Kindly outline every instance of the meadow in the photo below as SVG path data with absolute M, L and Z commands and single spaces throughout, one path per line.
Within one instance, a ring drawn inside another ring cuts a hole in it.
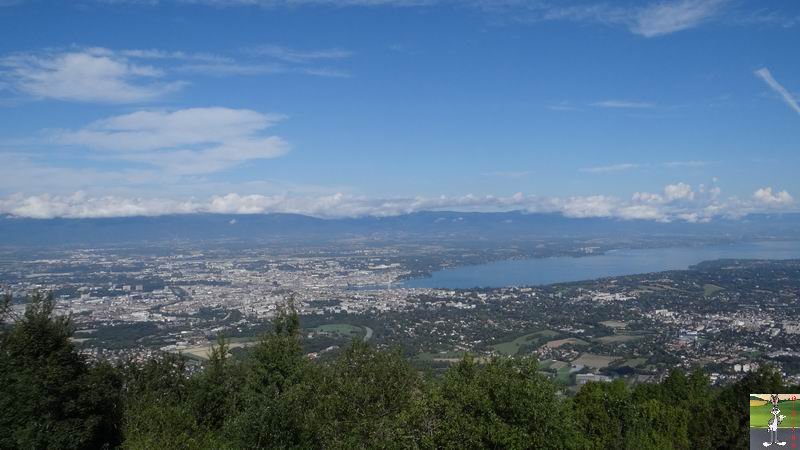
M 750 427 L 761 428 L 766 428 L 770 419 L 772 418 L 771 410 L 772 406 L 768 401 L 758 405 L 756 404 L 761 402 L 751 400 L 750 407 Z M 782 415 L 787 416 L 778 428 L 791 428 L 800 426 L 800 422 L 798 420 L 797 411 L 800 406 L 797 401 L 788 400 L 779 402 L 779 408 Z

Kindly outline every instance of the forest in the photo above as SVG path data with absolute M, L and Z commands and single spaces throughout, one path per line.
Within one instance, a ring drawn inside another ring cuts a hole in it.
M 183 356 L 172 354 L 115 365 L 88 360 L 70 340 L 73 328 L 69 317 L 53 315 L 53 296 L 37 292 L 29 297 L 24 313 L 14 315 L 9 296 L 0 303 L 0 448 L 73 449 L 121 448 L 128 449 L 368 449 L 748 449 L 750 392 L 781 392 L 787 389 L 777 371 L 767 366 L 748 374 L 737 383 L 721 387 L 711 386 L 706 373 L 699 368 L 688 373 L 675 369 L 659 384 L 587 383 L 574 395 L 565 395 L 561 385 L 540 373 L 536 359 L 523 357 L 474 358 L 467 354 L 440 375 L 413 368 L 399 350 L 381 350 L 356 340 L 328 362 L 310 361 L 303 352 L 300 320 L 291 302 L 287 302 L 258 343 L 242 358 L 231 358 L 225 336 L 219 336 L 202 370 L 189 371 Z

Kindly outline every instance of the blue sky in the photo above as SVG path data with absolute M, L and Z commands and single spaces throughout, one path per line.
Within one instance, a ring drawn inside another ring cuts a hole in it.
M 789 0 L 548 1 L 500 0 L 196 0 L 51 2 L 31 0 L 0 0 L 0 213 L 32 217 L 96 217 L 198 212 L 252 213 L 295 212 L 325 217 L 396 214 L 427 209 L 554 212 L 576 217 L 701 221 L 758 211 L 797 211 L 800 123 L 800 3 Z

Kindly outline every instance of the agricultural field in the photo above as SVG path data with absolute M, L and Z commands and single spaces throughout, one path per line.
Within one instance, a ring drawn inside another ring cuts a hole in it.
M 704 296 L 708 296 L 712 295 L 717 292 L 723 290 L 723 288 L 719 286 L 712 284 L 705 284 L 703 287 L 704 292 Z
M 628 359 L 619 365 L 621 366 L 625 366 L 633 368 L 641 367 L 647 363 L 647 358 L 631 358 L 633 359 Z
M 216 342 L 210 342 L 207 344 L 188 347 L 179 351 L 180 353 L 189 357 L 202 360 L 207 360 L 212 346 L 216 344 Z M 245 348 L 253 346 L 258 342 L 258 338 L 240 338 L 235 341 L 228 341 L 229 351 L 238 348 Z
M 538 346 L 543 340 L 557 336 L 560 333 L 550 330 L 543 330 L 521 336 L 511 341 L 502 342 L 491 346 L 494 350 L 503 355 L 510 356 L 517 355 L 523 346 Z
M 563 339 L 548 341 L 545 345 L 551 348 L 558 348 L 562 346 L 567 344 L 578 345 L 588 345 L 589 343 L 583 340 L 576 338 L 567 338 Z
M 570 363 L 576 365 L 582 365 L 587 367 L 596 368 L 598 369 L 608 367 L 612 363 L 620 358 L 612 356 L 608 356 L 592 354 L 588 353 L 583 353 L 580 357 Z
M 602 337 L 595 339 L 595 341 L 603 343 L 621 343 L 634 341 L 638 340 L 642 338 L 642 336 L 632 335 L 627 335 L 621 334 L 619 335 L 613 335 Z

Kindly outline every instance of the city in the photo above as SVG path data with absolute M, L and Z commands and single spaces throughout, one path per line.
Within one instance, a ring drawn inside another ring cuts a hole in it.
M 620 378 L 632 383 L 659 381 L 674 367 L 707 369 L 714 384 L 732 382 L 765 362 L 780 367 L 787 379 L 800 381 L 800 326 L 791 318 L 799 316 L 797 297 L 800 292 L 800 264 L 796 261 L 723 260 L 703 263 L 689 270 L 626 276 L 542 286 L 465 289 L 405 288 L 402 283 L 414 272 L 413 262 L 442 251 L 425 246 L 399 248 L 390 244 L 344 252 L 335 246 L 306 249 L 265 249 L 211 246 L 207 249 L 175 247 L 135 251 L 129 248 L 61 250 L 49 259 L 39 253 L 24 261 L 4 259 L 0 278 L 19 301 L 15 307 L 21 315 L 25 296 L 37 289 L 55 294 L 57 314 L 72 316 L 76 329 L 74 339 L 88 355 L 113 361 L 165 351 L 182 353 L 201 363 L 219 334 L 235 339 L 234 348 L 244 348 L 256 342 L 275 312 L 292 298 L 305 328 L 305 345 L 309 358 L 345 345 L 356 336 L 383 348 L 398 347 L 420 367 L 441 368 L 459 360 L 465 352 L 482 357 L 536 355 L 543 371 L 568 386 Z M 445 258 L 438 265 L 457 264 L 457 258 Z

